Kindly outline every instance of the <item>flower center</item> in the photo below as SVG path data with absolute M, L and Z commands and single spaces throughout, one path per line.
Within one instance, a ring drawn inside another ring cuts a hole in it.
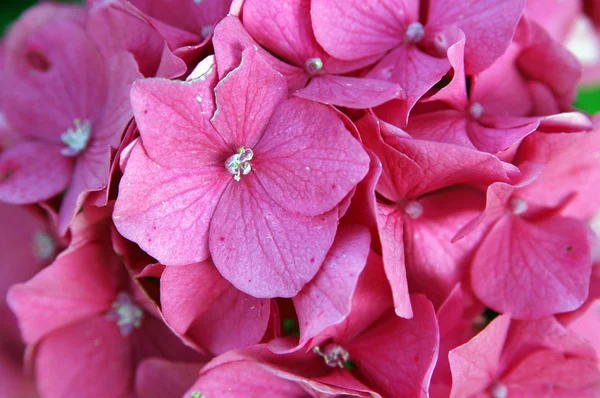
M 419 218 L 423 213 L 423 207 L 419 202 L 415 201 L 410 201 L 405 205 L 404 210 L 405 212 L 410 218 L 415 219 Z
M 87 120 L 83 122 L 79 119 L 74 120 L 75 129 L 71 128 L 61 134 L 61 140 L 68 146 L 60 151 L 64 156 L 76 156 L 85 149 L 89 142 L 91 137 L 91 123 Z
M 470 105 L 468 112 L 474 119 L 478 119 L 482 116 L 484 108 L 483 107 L 480 103 L 476 102 L 475 102 Z
M 500 382 L 495 382 L 491 387 L 489 391 L 489 392 L 493 398 L 507 398 L 508 394 L 508 391 L 507 386 Z
M 56 246 L 54 240 L 52 236 L 46 232 L 42 231 L 35 232 L 33 239 L 33 251 L 35 256 L 40 260 L 49 260 L 55 252 Z
M 512 197 L 509 204 L 511 210 L 513 214 L 518 215 L 520 215 L 524 213 L 528 210 L 528 206 L 526 201 L 524 199 L 517 197 Z
M 404 36 L 404 43 L 410 43 L 415 44 L 420 42 L 423 38 L 425 33 L 423 25 L 419 22 L 414 22 L 408 26 Z
M 344 368 L 345 364 L 350 358 L 349 354 L 344 348 L 339 345 L 335 344 L 327 344 L 323 350 L 318 346 L 315 346 L 312 351 L 319 356 L 323 357 L 326 365 L 333 368 L 336 367 Z
M 116 321 L 116 322 L 120 329 L 121 334 L 126 337 L 132 333 L 135 328 L 140 328 L 144 314 L 141 308 L 135 305 L 132 299 L 128 293 L 120 292 L 117 296 L 116 301 L 112 303 L 112 307 L 106 314 L 106 320 Z
M 321 71 L 323 67 L 323 63 L 321 59 L 317 57 L 313 57 L 315 58 L 310 58 L 306 61 L 304 66 L 305 70 L 308 74 L 312 76 L 321 73 Z
M 244 147 L 240 147 L 235 154 L 229 157 L 225 162 L 225 166 L 228 172 L 234 175 L 234 181 L 240 181 L 240 174 L 247 175 L 251 170 L 250 159 L 251 161 L 255 153 L 250 149 L 245 149 Z

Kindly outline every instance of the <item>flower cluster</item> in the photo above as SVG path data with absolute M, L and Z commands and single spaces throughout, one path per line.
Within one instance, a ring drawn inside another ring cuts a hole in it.
M 585 58 L 584 45 L 600 54 L 595 27 L 600 2 L 548 0 L 88 0 L 85 5 L 42 3 L 25 12 L 0 43 L 0 290 L 6 298 L 0 301 L 0 397 L 224 398 L 229 397 L 355 397 L 414 398 L 600 397 L 600 264 L 600 155 L 600 119 L 571 108 L 581 76 L 593 82 L 600 60 Z

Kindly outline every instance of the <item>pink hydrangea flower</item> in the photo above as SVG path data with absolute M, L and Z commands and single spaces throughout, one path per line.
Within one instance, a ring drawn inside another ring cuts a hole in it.
M 332 243 L 337 229 L 338 205 L 367 173 L 369 158 L 332 109 L 301 99 L 287 99 L 287 86 L 282 76 L 269 67 L 253 48 L 245 51 L 242 64 L 218 84 L 213 97 L 216 74 L 212 71 L 193 82 L 171 82 L 164 80 L 145 80 L 134 85 L 132 96 L 134 112 L 140 129 L 141 141 L 133 149 L 126 165 L 113 217 L 118 230 L 165 265 L 182 265 L 205 260 L 210 255 L 219 272 L 238 289 L 256 297 L 293 296 L 315 275 Z

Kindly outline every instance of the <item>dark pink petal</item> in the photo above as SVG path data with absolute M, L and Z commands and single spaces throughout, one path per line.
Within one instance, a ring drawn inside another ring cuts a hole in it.
M 509 315 L 501 315 L 495 319 L 481 332 L 468 342 L 449 352 L 450 365 L 452 372 L 452 387 L 451 398 L 467 397 L 484 391 L 498 376 L 500 357 L 511 320 Z
M 388 0 L 374 4 L 367 3 L 357 0 L 348 1 L 338 0 L 333 1 L 323 0 L 312 0 L 311 5 L 311 13 L 313 29 L 318 42 L 330 54 L 337 58 L 351 60 L 373 55 L 380 55 L 402 44 L 406 28 L 408 24 L 418 19 L 418 2 L 411 0 Z
M 201 372 L 200 377 L 186 393 L 185 397 L 192 397 L 195 392 L 200 396 L 226 398 L 253 398 L 263 396 L 268 396 L 274 398 L 307 398 L 311 397 L 300 384 L 283 377 L 279 377 L 271 371 L 265 370 L 261 364 L 248 361 L 231 361 Z
M 199 363 L 188 363 L 172 362 L 161 359 L 152 358 L 143 361 L 138 365 L 135 378 L 135 388 L 137 396 L 148 398 L 158 398 L 182 396 L 186 391 L 197 379 L 201 368 L 203 364 Z
M 270 300 L 253 298 L 235 288 L 221 276 L 210 261 L 179 267 L 167 267 L 161 277 L 161 305 L 166 322 L 178 333 L 182 335 L 186 334 L 198 344 L 216 355 L 232 349 L 242 348 L 259 342 L 265 333 L 269 319 L 270 309 Z
M 361 144 L 351 135 L 335 112 L 326 106 L 302 99 L 292 98 L 278 106 L 261 140 L 257 145 L 252 163 L 252 169 L 267 193 L 274 201 L 288 211 L 305 215 L 317 215 L 332 209 L 362 180 L 368 171 L 369 159 Z
M 108 87 L 107 74 L 103 58 L 93 43 L 79 24 L 63 20 L 52 20 L 30 31 L 25 37 L 21 37 L 20 29 L 27 28 L 28 18 L 34 18 L 35 13 L 29 13 L 14 26 L 6 40 L 6 56 L 3 82 L 5 91 L 12 93 L 4 98 L 2 108 L 9 123 L 19 132 L 26 136 L 39 138 L 51 142 L 60 142 L 60 134 L 73 127 L 74 119 L 87 120 L 94 123 L 105 105 Z
M 230 149 L 208 121 L 215 111 L 213 90 L 217 75 L 213 72 L 206 77 L 192 82 L 171 81 L 164 79 L 150 79 L 138 81 L 133 85 L 131 96 L 132 106 L 144 145 L 149 156 L 153 161 L 169 167 L 198 167 L 204 165 L 223 162 L 227 158 Z
M 301 89 L 295 93 L 296 96 L 326 104 L 330 104 L 349 108 L 360 109 L 375 107 L 400 96 L 402 92 L 400 86 L 394 83 L 375 79 L 350 77 L 331 75 L 324 75 L 322 76 L 316 76 L 312 78 L 306 88 Z
M 183 265 L 204 260 L 209 257 L 208 246 L 208 232 L 210 222 L 217 204 L 231 177 L 222 163 L 196 168 L 169 168 L 159 166 L 147 156 L 141 143 L 137 142 L 129 157 L 124 175 L 120 183 L 119 195 L 115 205 L 113 219 L 118 230 L 125 237 L 137 243 L 143 249 L 163 264 L 172 265 Z
M 287 97 L 287 86 L 284 77 L 276 71 L 260 56 L 256 50 L 251 48 L 243 52 L 241 64 L 220 81 L 215 90 L 217 109 L 211 123 L 227 143 L 232 151 L 236 151 L 240 147 L 253 148 L 260 139 L 274 111 Z
M 115 323 L 107 320 L 102 316 L 96 316 L 88 320 L 64 327 L 53 332 L 44 339 L 37 348 L 35 364 L 37 383 L 40 392 L 44 397 L 59 398 L 72 395 L 84 397 L 89 396 L 105 396 L 129 398 L 133 398 L 133 375 L 134 369 L 131 362 L 131 354 L 129 344 L 129 340 L 123 337 Z
M 410 318 L 414 315 L 411 308 L 406 275 L 403 232 L 404 230 L 404 215 L 397 206 L 377 203 L 377 220 L 382 248 L 382 253 L 385 272 L 388 280 L 391 287 L 394 300 L 395 311 L 397 315 L 406 318 Z
M 309 77 L 303 68 L 290 65 L 276 58 L 258 45 L 244 28 L 238 18 L 233 16 L 226 16 L 215 28 L 215 33 L 213 39 L 213 44 L 215 51 L 215 56 L 218 66 L 218 70 L 219 78 L 223 78 L 231 71 L 240 65 L 243 51 L 248 48 L 257 48 L 262 58 L 266 60 L 274 69 L 282 74 L 287 80 L 289 92 L 293 92 L 297 89 L 304 87 L 307 82 Z
M 243 6 L 243 21 L 244 25 L 253 38 L 260 44 L 282 59 L 296 66 L 303 66 L 307 60 L 313 57 L 322 57 L 323 51 L 319 47 L 313 34 L 310 19 L 311 0 L 288 0 L 284 1 L 274 0 L 246 0 Z
M 389 53 L 378 63 L 372 69 L 366 77 L 398 83 L 403 90 L 403 97 L 401 102 L 397 104 L 390 104 L 388 109 L 384 108 L 378 109 L 377 113 L 382 115 L 388 112 L 393 114 L 393 118 L 398 126 L 406 125 L 410 111 L 420 98 L 442 78 L 449 70 L 451 66 L 447 58 L 437 58 L 427 54 L 414 45 L 402 45 Z
M 479 123 L 474 121 L 469 122 L 467 126 L 467 130 L 471 141 L 477 149 L 485 152 L 496 153 L 504 151 L 534 131 L 538 127 L 540 120 L 532 117 L 531 120 L 521 120 L 521 118 L 503 117 L 482 117 Z
M 211 223 L 209 242 L 210 251 L 215 265 L 222 275 L 238 289 L 255 297 L 294 297 L 316 274 L 333 242 L 337 226 L 337 209 L 315 217 L 308 217 L 286 211 L 272 201 L 253 172 L 242 177 L 240 182 L 232 181 L 220 200 Z
M 118 289 L 119 277 L 123 271 L 117 257 L 106 250 L 102 244 L 90 243 L 69 249 L 61 254 L 52 265 L 38 273 L 34 278 L 23 284 L 14 285 L 9 291 L 8 302 L 11 308 L 18 318 L 23 338 L 28 344 L 32 344 L 66 325 L 75 323 L 102 314 L 110 308 Z
M 22 141 L 0 153 L 0 199 L 5 202 L 18 204 L 39 202 L 48 199 L 58 194 L 67 187 L 70 181 L 73 168 L 73 160 L 61 153 L 62 145 L 32 141 Z
M 422 397 L 423 392 L 428 390 L 431 377 L 438 356 L 439 334 L 437 321 L 433 307 L 429 301 L 423 295 L 414 295 L 411 299 L 414 312 L 414 318 L 408 320 L 392 315 L 356 338 L 352 343 L 348 344 L 348 350 L 358 369 L 383 396 L 390 397 Z
M 302 345 L 330 326 L 340 323 L 349 315 L 353 296 L 360 276 L 367 262 L 367 257 L 370 251 L 370 234 L 366 228 L 357 226 L 344 226 L 339 229 L 335 240 L 319 272 L 312 281 L 293 298 L 294 306 L 297 314 L 300 327 L 300 336 L 299 345 Z
M 526 221 L 516 216 L 506 216 L 496 223 L 480 246 L 473 260 L 471 272 L 472 287 L 476 295 L 488 306 L 500 312 L 510 312 L 513 317 L 520 319 L 538 318 L 554 314 L 573 310 L 580 306 L 587 297 L 591 267 L 591 257 L 585 226 L 579 221 L 569 218 L 555 217 L 534 223 Z
M 511 0 L 498 2 L 493 0 L 472 2 L 467 2 L 456 0 L 447 1 L 439 0 L 432 0 L 429 5 L 429 9 L 427 29 L 435 31 L 440 30 L 448 26 L 456 26 L 464 31 L 467 39 L 465 49 L 465 69 L 467 74 L 471 75 L 482 71 L 492 64 L 496 59 L 502 55 L 512 40 L 515 31 L 525 6 L 525 0 Z

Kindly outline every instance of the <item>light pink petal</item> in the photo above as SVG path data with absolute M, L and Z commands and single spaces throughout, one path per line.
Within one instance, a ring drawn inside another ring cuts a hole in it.
M 118 230 L 125 237 L 137 243 L 143 249 L 162 263 L 168 265 L 183 265 L 204 260 L 209 257 L 208 246 L 208 235 L 209 225 L 218 202 L 229 181 L 232 181 L 231 176 L 221 164 L 196 168 L 169 168 L 159 166 L 147 156 L 142 145 L 138 142 L 134 147 L 128 160 L 124 175 L 120 183 L 119 195 L 115 205 L 113 219 Z
M 474 250 L 480 242 L 484 231 L 480 229 L 477 233 L 472 233 L 464 239 L 457 242 L 452 241 L 459 228 L 479 214 L 485 206 L 485 199 L 480 190 L 463 188 L 449 190 L 426 196 L 416 202 L 410 202 L 410 205 L 416 206 L 422 213 L 408 213 L 405 206 L 404 212 L 409 216 L 405 218 L 404 228 L 405 234 L 404 242 L 406 246 L 405 252 L 407 277 L 411 292 L 425 294 L 432 302 L 436 308 L 444 301 L 457 283 L 465 279 L 468 274 L 468 264 Z
M 153 161 L 165 166 L 174 167 L 198 167 L 204 165 L 223 162 L 229 155 L 230 149 L 208 121 L 215 111 L 213 88 L 216 81 L 216 73 L 211 73 L 204 80 L 200 79 L 193 82 L 170 81 L 165 79 L 149 79 L 136 82 L 133 86 L 131 93 L 132 106 L 144 145 L 149 156 Z
M 348 350 L 358 369 L 377 390 L 387 397 L 413 397 L 418 398 L 426 396 L 433 371 L 438 356 L 439 334 L 437 321 L 433 307 L 429 301 L 423 295 L 414 295 L 411 299 L 414 312 L 414 318 L 408 320 L 392 315 L 367 330 L 348 345 Z
M 366 228 L 357 226 L 345 226 L 340 228 L 333 244 L 319 272 L 312 281 L 293 298 L 294 306 L 297 314 L 300 327 L 300 346 L 330 326 L 340 323 L 349 315 L 353 296 L 360 276 L 367 262 L 367 257 L 370 251 L 370 234 Z
M 404 224 L 403 215 L 397 206 L 378 203 L 377 208 L 377 220 L 382 248 L 382 253 L 385 272 L 392 290 L 396 314 L 404 318 L 410 318 L 414 315 L 411 308 L 406 275 L 403 232 L 404 228 Z
M 465 70 L 467 74 L 475 74 L 482 71 L 492 64 L 496 59 L 502 55 L 512 40 L 515 31 L 525 6 L 525 0 L 517 0 L 495 1 L 491 0 L 466 2 L 458 0 L 445 1 L 441 0 L 432 0 L 429 5 L 427 29 L 435 31 L 450 26 L 456 26 L 464 31 L 467 39 L 465 49 Z
M 297 383 L 282 377 L 278 377 L 274 373 L 263 368 L 260 364 L 249 361 L 232 361 L 202 372 L 201 376 L 187 392 L 184 396 L 189 397 L 196 392 L 206 397 L 233 398 L 256 398 L 264 396 L 275 398 L 308 398 L 312 396 Z
M 500 357 L 511 319 L 509 315 L 501 315 L 495 319 L 481 332 L 468 342 L 449 352 L 450 365 L 452 372 L 452 387 L 451 398 L 467 397 L 485 391 L 488 386 L 498 376 Z
M 332 105 L 356 109 L 363 109 L 378 106 L 402 95 L 402 88 L 397 84 L 381 80 L 365 78 L 360 78 L 331 75 L 324 75 L 322 76 L 316 76 L 312 78 L 306 88 L 301 89 L 295 93 L 296 96 L 310 100 Z
M 62 145 L 45 143 L 34 141 L 22 141 L 4 151 L 0 152 L 0 199 L 4 202 L 17 204 L 32 203 L 49 199 L 58 194 L 67 187 L 70 181 L 73 168 L 73 159 L 61 154 Z
M 232 181 L 219 202 L 211 223 L 209 242 L 210 252 L 216 267 L 224 277 L 240 290 L 256 297 L 294 297 L 316 274 L 333 242 L 337 226 L 337 209 L 315 217 L 302 216 L 295 213 L 288 212 L 272 201 L 254 173 L 242 177 L 240 182 Z
M 317 43 L 312 31 L 310 16 L 311 0 L 245 0 L 243 8 L 243 22 L 250 35 L 260 44 L 271 51 L 270 52 L 291 64 L 302 67 L 306 61 L 313 57 L 322 57 L 323 51 Z
M 596 299 L 573 321 L 568 326 L 568 328 L 591 343 L 595 350 L 596 357 L 600 357 L 600 335 L 596 332 L 600 327 L 600 300 Z
M 564 3 L 559 0 L 548 1 L 544 0 L 528 0 L 525 9 L 527 17 L 543 26 L 552 36 L 556 40 L 562 42 L 566 39 L 578 17 L 582 11 L 582 3 L 576 2 L 570 2 Z M 590 13 L 588 10 L 594 6 L 589 5 L 595 1 L 586 2 L 587 12 Z
M 40 392 L 44 397 L 55 398 L 60 398 L 73 395 L 82 397 L 89 396 L 107 396 L 123 398 L 133 398 L 133 375 L 134 369 L 129 344 L 129 340 L 123 337 L 115 323 L 105 320 L 101 315 L 87 320 L 55 331 L 40 343 L 37 349 L 35 362 L 37 383 Z
M 197 380 L 202 363 L 190 363 L 172 362 L 161 359 L 151 358 L 143 361 L 138 365 L 135 378 L 135 388 L 137 396 L 148 398 L 159 398 L 183 396 L 186 391 Z
M 326 106 L 302 99 L 293 98 L 279 105 L 272 117 L 263 137 L 255 149 L 252 169 L 269 196 L 278 204 L 289 211 L 305 215 L 317 215 L 330 210 L 339 203 L 364 177 L 368 171 L 369 159 L 361 144 L 351 135 L 335 112 Z
M 511 396 L 535 396 L 536 391 L 545 390 L 552 396 L 566 396 L 591 397 L 595 395 L 588 395 L 584 392 L 600 391 L 600 370 L 595 361 L 585 358 L 570 358 L 561 353 L 550 350 L 534 352 L 505 375 L 501 381 L 506 385 Z
M 12 94 L 4 98 L 2 108 L 9 123 L 19 132 L 27 136 L 40 138 L 52 142 L 60 142 L 60 134 L 73 127 L 74 119 L 94 121 L 104 107 L 108 89 L 106 65 L 100 53 L 79 24 L 64 20 L 51 20 L 31 31 L 23 38 L 18 31 L 28 24 L 27 17 L 31 18 L 33 14 L 29 14 L 12 29 L 6 40 L 5 69 L 3 78 L 4 90 Z
M 311 13 L 313 29 L 318 42 L 330 54 L 337 58 L 351 60 L 373 55 L 383 54 L 397 46 L 401 45 L 407 25 L 418 18 L 418 5 L 416 1 L 388 0 L 375 4 L 357 0 L 346 1 L 342 0 L 312 0 L 311 5 Z
M 591 258 L 585 225 L 579 221 L 569 218 L 555 217 L 534 223 L 526 221 L 516 216 L 506 216 L 496 223 L 479 248 L 473 260 L 471 275 L 472 286 L 475 293 L 486 305 L 500 312 L 510 312 L 516 319 L 532 319 L 573 310 L 580 306 L 587 297 L 591 267 Z
M 17 315 L 24 340 L 29 344 L 33 343 L 66 325 L 75 323 L 102 313 L 109 309 L 116 295 L 120 278 L 124 271 L 118 257 L 113 253 L 111 254 L 101 243 L 89 243 L 68 250 L 62 253 L 51 266 L 43 270 L 26 283 L 14 285 L 9 291 L 8 302 L 12 310 Z
M 217 109 L 211 123 L 234 152 L 240 147 L 253 148 L 260 139 L 275 110 L 287 97 L 287 87 L 284 77 L 276 71 L 260 56 L 256 50 L 251 48 L 243 52 L 241 64 L 220 81 L 215 90 Z
M 248 48 L 257 48 L 262 58 L 266 60 L 274 69 L 282 74 L 287 79 L 288 87 L 290 93 L 305 86 L 309 78 L 304 69 L 290 65 L 276 58 L 258 45 L 244 28 L 238 18 L 230 15 L 225 18 L 215 27 L 215 31 L 213 39 L 213 44 L 218 67 L 219 78 L 223 78 L 231 71 L 240 65 L 243 51 Z
M 242 348 L 259 342 L 265 333 L 270 315 L 270 300 L 253 298 L 235 288 L 221 276 L 210 261 L 179 267 L 167 267 L 161 277 L 161 305 L 166 322 L 180 335 L 186 334 L 202 347 L 217 355 L 232 349 Z
M 447 58 L 437 58 L 427 54 L 414 45 L 403 45 L 391 51 L 378 63 L 372 69 L 366 77 L 389 81 L 399 84 L 403 91 L 403 99 L 399 104 L 393 103 L 389 104 L 387 109 L 385 106 L 377 111 L 378 114 L 393 113 L 393 118 L 398 126 L 406 125 L 410 111 L 420 98 L 442 78 L 452 68 Z

